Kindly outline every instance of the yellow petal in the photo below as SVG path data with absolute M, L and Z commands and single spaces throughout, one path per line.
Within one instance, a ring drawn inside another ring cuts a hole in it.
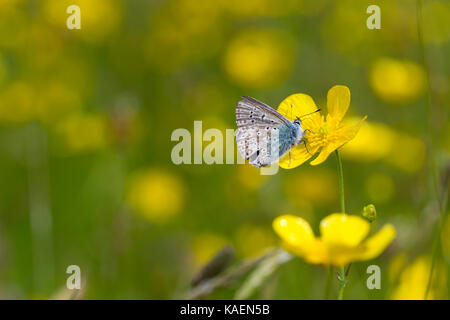
M 324 146 L 320 152 L 319 156 L 311 162 L 311 165 L 317 165 L 323 163 L 328 157 L 331 153 L 345 144 L 354 138 L 360 129 L 361 126 L 367 117 L 366 115 L 360 122 L 355 125 L 342 127 L 334 131 L 329 134 L 328 143 Z
M 288 119 L 292 121 L 298 117 L 299 118 L 307 114 L 315 111 L 318 109 L 313 100 L 309 95 L 299 93 L 295 94 L 289 96 L 279 104 L 277 111 L 283 115 Z
M 316 240 L 313 232 L 310 226 L 307 221 L 299 217 L 292 215 L 283 215 L 276 218 L 273 222 L 273 227 L 274 231 L 278 234 L 283 241 L 290 246 L 293 246 L 297 248 L 305 248 Z
M 352 262 L 357 260 L 356 258 L 360 253 L 360 248 L 356 247 L 336 246 L 332 246 L 327 248 L 328 249 L 329 263 L 335 266 L 340 267 L 347 265 Z
M 361 244 L 362 250 L 361 254 L 358 255 L 357 260 L 369 260 L 374 258 L 380 255 L 393 240 L 396 235 L 396 231 L 393 225 L 387 223 L 381 230 Z
M 352 216 L 341 213 L 335 213 L 328 216 L 321 221 L 320 225 L 321 239 L 327 244 L 337 247 L 341 246 L 344 247 L 357 247 L 369 232 L 369 222 L 358 216 Z
M 350 104 L 350 91 L 348 87 L 340 85 L 336 85 L 331 88 L 328 92 L 327 97 L 327 102 L 328 114 L 337 122 L 341 121 L 347 111 Z
M 303 258 L 310 263 L 317 264 L 328 264 L 328 259 L 326 249 L 322 242 L 314 236 L 314 234 L 309 224 L 302 218 L 291 215 L 284 215 L 276 218 L 273 222 L 273 228 L 283 241 L 282 247 L 287 251 L 293 254 Z
M 309 145 L 307 150 L 304 144 L 302 143 L 292 148 L 290 151 L 290 156 L 288 151 L 284 156 L 280 158 L 279 164 L 281 168 L 286 169 L 291 169 L 296 167 L 302 164 L 310 158 L 320 148 L 318 147 L 311 148 Z

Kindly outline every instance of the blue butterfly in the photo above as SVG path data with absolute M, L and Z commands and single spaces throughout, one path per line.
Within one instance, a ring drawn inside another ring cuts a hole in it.
M 304 142 L 306 147 L 305 134 L 305 130 L 302 129 L 300 118 L 291 121 L 275 110 L 267 105 L 253 98 L 242 96 L 243 100 L 239 101 L 236 107 L 236 121 L 238 128 L 238 132 L 236 136 L 237 147 L 242 156 L 254 166 L 258 168 L 269 165 L 281 157 L 294 146 Z

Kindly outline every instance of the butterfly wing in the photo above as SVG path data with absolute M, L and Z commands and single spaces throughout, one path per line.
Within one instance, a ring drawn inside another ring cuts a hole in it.
M 265 104 L 255 99 L 243 96 L 243 100 L 239 101 L 236 108 L 236 121 L 238 128 L 238 132 L 236 138 L 238 149 L 243 157 L 251 162 L 251 164 L 257 167 L 266 166 L 276 160 L 290 148 L 290 143 L 284 139 L 280 140 L 280 132 L 285 132 L 293 127 L 292 123 L 279 113 Z

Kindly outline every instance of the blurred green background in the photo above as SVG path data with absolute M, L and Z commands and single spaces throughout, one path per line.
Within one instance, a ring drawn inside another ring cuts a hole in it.
M 316 167 L 306 164 L 268 177 L 249 165 L 173 165 L 170 152 L 177 142 L 171 141 L 171 134 L 177 127 L 193 131 L 193 120 L 203 120 L 203 128 L 235 128 L 234 108 L 241 95 L 250 95 L 276 108 L 285 97 L 299 92 L 311 95 L 318 106 L 325 108 L 327 90 L 336 84 L 348 85 L 352 94 L 350 116 L 369 117 L 356 139 L 342 149 L 348 212 L 359 215 L 364 205 L 375 203 L 378 214 L 375 230 L 388 222 L 395 224 L 398 236 L 381 258 L 353 265 L 345 297 L 359 299 L 421 298 L 426 285 L 432 244 L 439 215 L 432 179 L 431 153 L 435 154 L 438 180 L 443 180 L 449 165 L 450 129 L 448 124 L 450 51 L 450 1 L 423 0 L 423 43 L 427 65 L 423 65 L 417 33 L 416 1 L 238 0 L 38 0 L 0 0 L 0 299 L 60 298 L 67 279 L 66 267 L 73 264 L 80 266 L 83 279 L 82 299 L 166 299 L 183 297 L 195 272 L 223 246 L 234 245 L 238 261 L 256 256 L 279 242 L 270 225 L 276 216 L 289 213 L 305 217 L 317 233 L 320 220 L 339 208 L 335 157 Z M 251 298 L 298 299 L 322 299 L 326 269 L 295 259 L 281 267 Z M 431 298 L 448 298 L 450 253 L 450 219 L 443 226 Z M 366 289 L 366 268 L 371 264 L 380 265 L 382 273 L 381 291 Z M 368 30 L 366 8 L 373 3 L 381 7 L 381 30 Z M 81 8 L 81 30 L 68 30 L 66 8 L 73 3 Z M 235 281 L 229 288 L 219 290 L 208 298 L 232 298 L 243 281 Z M 427 97 L 427 72 L 430 80 L 430 106 Z

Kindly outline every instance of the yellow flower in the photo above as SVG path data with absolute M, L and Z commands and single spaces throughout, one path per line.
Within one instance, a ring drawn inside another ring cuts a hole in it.
M 155 169 L 148 169 L 148 170 L 136 173 L 131 178 L 128 192 L 127 201 L 136 212 L 142 215 L 150 221 L 156 223 L 163 223 L 168 221 L 179 213 L 184 208 L 185 196 L 184 197 L 185 188 L 183 182 L 179 177 L 167 171 Z
M 396 300 L 422 300 L 424 299 L 429 277 L 429 273 L 431 265 L 431 259 L 427 256 L 418 256 L 412 263 L 405 267 L 395 280 L 396 280 L 397 284 L 391 295 L 391 299 Z M 432 283 L 426 299 L 444 299 L 447 291 L 446 284 L 447 282 L 446 269 L 443 264 L 438 264 L 435 269 Z
M 374 62 L 369 72 L 369 83 L 375 93 L 384 101 L 391 104 L 407 104 L 412 102 L 419 98 L 425 90 L 426 76 L 422 66 L 411 61 L 406 61 L 389 58 L 380 58 Z
M 307 147 L 303 144 L 299 144 L 291 149 L 291 155 L 288 153 L 280 159 L 280 166 L 285 169 L 295 168 L 305 162 L 321 149 L 318 157 L 310 163 L 316 165 L 324 162 L 331 153 L 355 137 L 367 116 L 356 124 L 350 125 L 344 125 L 341 122 L 350 104 L 350 90 L 345 86 L 334 86 L 328 91 L 327 102 L 328 114 L 326 118 L 318 113 L 314 113 L 303 118 L 301 117 L 318 109 L 313 100 L 309 95 L 303 94 L 294 94 L 285 99 L 278 107 L 278 111 L 289 119 L 293 120 L 300 117 L 302 129 L 305 130 L 305 139 L 307 143 Z
M 389 224 L 385 225 L 379 232 L 364 241 L 369 231 L 370 223 L 358 216 L 353 216 L 340 213 L 334 213 L 323 219 L 320 224 L 320 238 L 315 236 L 309 224 L 303 219 L 299 217 L 291 215 L 284 215 L 276 218 L 273 222 L 273 227 L 275 231 L 282 239 L 284 248 L 293 254 L 303 258 L 309 263 L 342 266 L 354 261 L 361 261 L 373 259 L 381 254 L 396 236 L 395 228 Z
M 263 88 L 274 87 L 285 81 L 293 69 L 295 48 L 293 40 L 290 35 L 282 32 L 268 29 L 247 29 L 238 34 L 230 43 L 226 52 L 224 59 L 224 68 L 231 80 L 242 86 L 259 89 Z
M 122 20 L 121 13 L 121 7 L 119 1 L 115 0 L 96 0 L 98 1 L 82 0 L 73 1 L 71 0 L 48 0 L 42 2 L 42 10 L 48 22 L 59 28 L 66 26 L 66 21 L 69 16 L 66 12 L 67 7 L 75 3 L 80 8 L 81 24 L 81 28 L 80 32 L 73 32 L 74 35 L 79 35 L 89 41 L 99 41 L 112 34 L 116 31 Z
M 106 147 L 109 142 L 108 128 L 106 118 L 100 114 L 84 114 L 80 113 L 71 115 L 61 120 L 55 128 L 55 132 L 60 138 L 66 150 L 73 153 L 94 151 Z

